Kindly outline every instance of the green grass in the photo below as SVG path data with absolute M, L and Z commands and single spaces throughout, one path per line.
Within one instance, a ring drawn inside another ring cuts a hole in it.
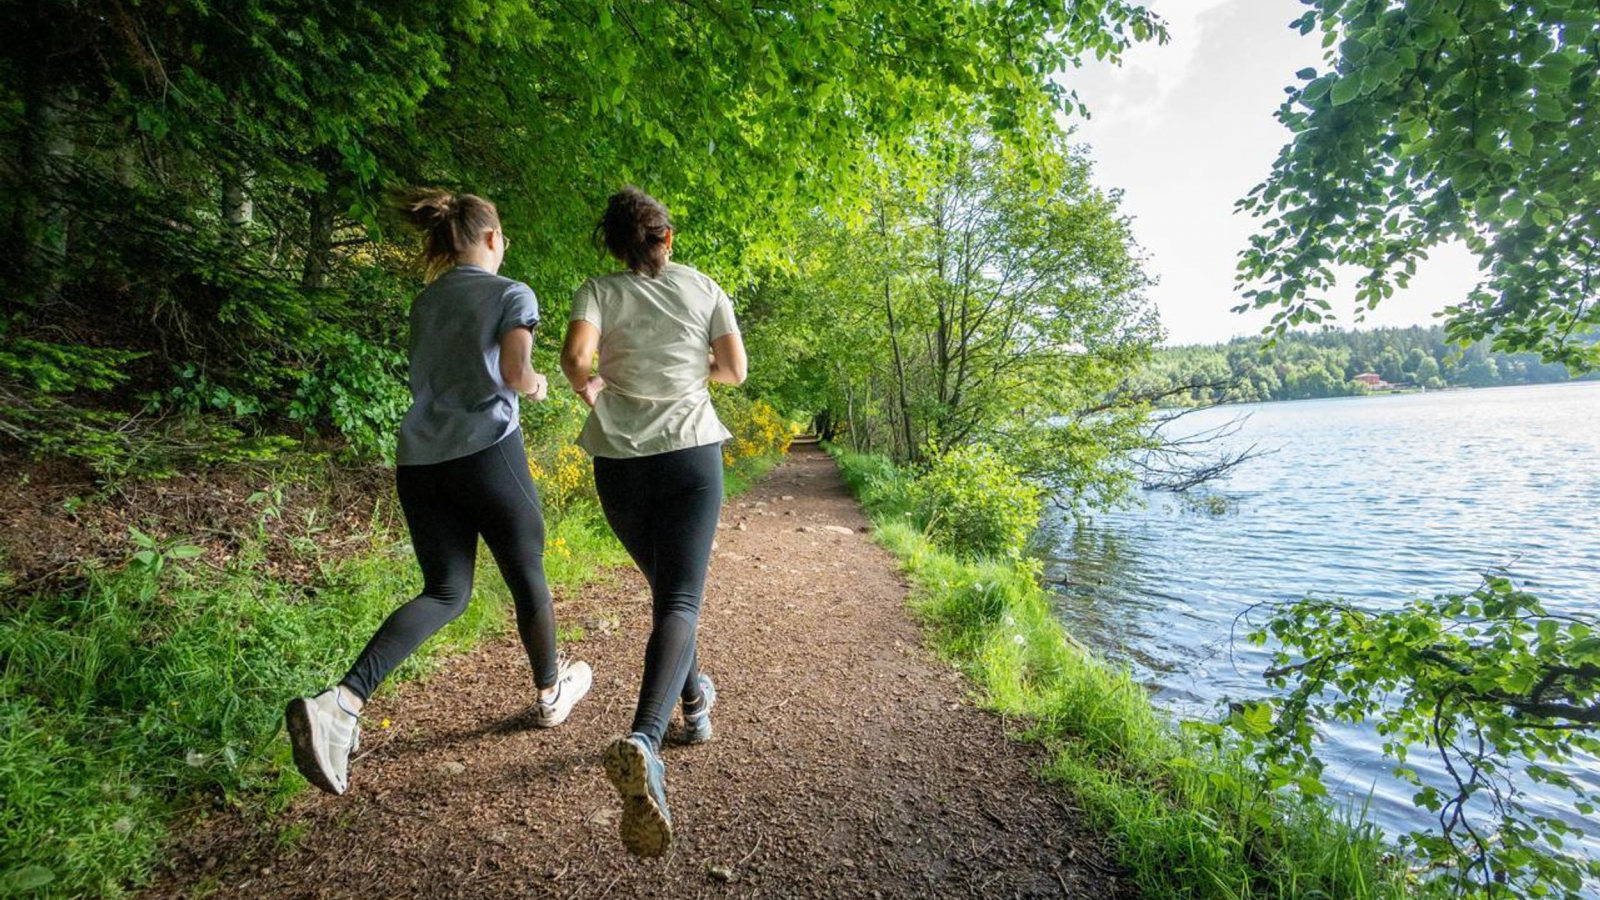
M 1391 861 L 1390 850 L 1358 811 L 1302 802 L 1263 789 L 1244 755 L 1216 729 L 1180 728 L 1151 703 L 1143 686 L 1071 639 L 1057 619 L 1029 561 L 963 560 L 937 546 L 905 517 L 904 480 L 884 459 L 833 450 L 845 477 L 876 521 L 877 540 L 896 555 L 914 584 L 914 607 L 943 653 L 959 664 L 982 692 L 988 707 L 1020 722 L 1023 736 L 1050 746 L 1054 759 L 1044 775 L 1071 792 L 1099 830 L 1111 837 L 1117 857 L 1145 898 L 1383 900 L 1415 896 L 1417 889 Z
M 338 563 L 318 562 L 314 545 L 302 550 L 319 568 L 309 583 L 294 585 L 262 576 L 259 554 L 248 551 L 222 569 L 176 559 L 191 551 L 169 549 L 160 571 L 138 564 L 88 571 L 78 591 L 21 599 L 0 621 L 0 896 L 115 897 L 147 875 L 174 818 L 187 808 L 202 808 L 215 802 L 264 804 L 270 811 L 304 787 L 279 733 L 283 703 L 296 694 L 315 691 L 337 680 L 381 621 L 420 588 L 420 576 L 403 535 L 379 531 L 364 552 Z M 401 667 L 389 684 L 420 676 L 442 659 L 508 627 L 509 597 L 487 551 L 481 551 L 474 600 L 465 613 Z M 577 510 L 551 525 L 547 572 L 554 590 L 572 590 L 627 558 L 595 511 Z
M 724 497 L 731 497 L 746 492 L 768 472 L 784 458 L 782 453 L 774 453 L 765 455 L 740 459 L 731 467 L 725 468 L 724 483 Z
M 17 598 L 0 613 L 0 897 L 118 897 L 147 878 L 174 821 L 219 802 L 276 811 L 306 785 L 292 766 L 281 730 L 282 705 L 291 697 L 336 682 L 384 617 L 420 589 L 421 578 L 404 534 L 377 529 L 363 552 L 329 563 L 312 537 L 296 540 L 296 551 L 316 574 L 294 584 L 264 576 L 260 550 L 248 548 L 219 570 L 180 544 L 160 547 L 159 568 L 131 560 L 126 566 L 85 569 L 81 586 L 67 593 Z M 559 598 L 630 560 L 592 503 L 582 503 L 549 520 L 545 559 L 547 579 Z M 474 598 L 466 612 L 403 664 L 380 692 L 435 668 L 443 660 L 509 628 L 510 599 L 486 549 L 480 548 Z M 726 475 L 729 495 L 746 490 L 781 458 L 774 456 L 743 460 Z M 582 640 L 582 625 L 564 622 L 558 640 Z M 291 827 L 277 836 L 290 844 L 303 836 Z

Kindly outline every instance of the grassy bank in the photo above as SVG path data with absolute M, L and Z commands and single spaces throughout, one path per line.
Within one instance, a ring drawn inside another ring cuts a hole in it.
M 877 540 L 896 555 L 915 586 L 914 607 L 930 629 L 940 650 L 962 666 L 992 709 L 1023 722 L 1022 736 L 1048 745 L 1055 757 L 1046 774 L 1075 797 L 1097 828 L 1112 837 L 1120 861 L 1145 897 L 1238 900 L 1242 898 L 1325 898 L 1390 900 L 1413 895 L 1375 829 L 1330 806 L 1297 802 L 1267 790 L 1219 727 L 1178 727 L 1151 704 L 1143 687 L 1074 641 L 1056 619 L 1032 564 L 1025 560 L 961 557 L 931 541 L 909 513 L 903 476 L 882 458 L 835 451 L 846 480 L 875 520 Z
M 313 533 L 296 542 L 292 559 L 267 562 L 262 542 L 247 538 L 228 558 L 188 540 L 130 537 L 127 560 L 115 565 L 86 565 L 70 587 L 8 598 L 0 612 L 0 897 L 116 897 L 149 876 L 172 826 L 195 812 L 235 804 L 271 813 L 306 785 L 292 767 L 280 724 L 286 698 L 335 682 L 379 623 L 422 583 L 404 529 L 373 523 L 360 548 L 333 557 Z M 545 567 L 558 602 L 628 560 L 590 499 L 578 499 L 550 518 Z M 510 599 L 487 551 L 480 549 L 474 601 L 462 616 L 403 665 L 384 689 L 428 671 L 509 626 Z M 745 489 L 778 459 L 776 454 L 738 459 L 728 470 L 729 492 Z M 581 630 L 563 628 L 560 636 L 581 638 Z M 274 575 L 300 570 L 309 576 Z
M 360 551 L 328 562 L 312 540 L 301 551 L 315 573 L 305 581 L 262 576 L 260 546 L 250 542 L 225 565 L 212 566 L 199 546 L 179 541 L 133 547 L 126 565 L 88 569 L 74 589 L 18 599 L 0 628 L 0 857 L 6 861 L 0 896 L 115 896 L 150 869 L 174 815 L 220 802 L 279 804 L 305 785 L 288 764 L 288 746 L 279 736 L 283 702 L 296 693 L 314 691 L 336 680 L 383 618 L 421 585 L 405 532 L 378 527 Z M 395 682 L 415 678 L 450 653 L 459 652 L 506 628 L 509 598 L 487 552 L 480 552 L 475 599 L 466 612 L 397 672 Z M 552 524 L 547 559 L 552 587 L 570 592 L 625 556 L 595 514 L 573 513 Z

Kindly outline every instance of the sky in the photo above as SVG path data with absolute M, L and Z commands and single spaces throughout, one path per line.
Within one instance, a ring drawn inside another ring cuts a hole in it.
M 1229 309 L 1240 302 L 1234 280 L 1238 252 L 1246 247 L 1257 221 L 1233 211 L 1233 204 L 1266 178 L 1289 133 L 1273 116 L 1297 70 L 1322 63 L 1319 35 L 1303 36 L 1286 26 L 1306 8 L 1296 0 L 1156 0 L 1148 5 L 1168 24 L 1169 43 L 1135 46 L 1119 66 L 1092 60 L 1063 79 L 1090 108 L 1091 118 L 1069 120 L 1090 149 L 1099 186 L 1123 190 L 1123 208 L 1148 259 L 1147 271 L 1160 280 L 1150 291 L 1171 344 L 1213 343 L 1256 333 L 1270 320 L 1271 309 L 1235 315 Z M 1436 249 L 1407 289 L 1382 302 L 1359 326 L 1433 324 L 1435 312 L 1464 297 L 1478 279 L 1475 260 L 1462 246 Z M 1355 326 L 1354 277 L 1341 272 L 1339 288 L 1330 296 L 1340 325 Z

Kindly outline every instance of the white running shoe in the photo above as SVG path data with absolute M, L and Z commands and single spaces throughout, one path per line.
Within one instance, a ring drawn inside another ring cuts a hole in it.
M 360 727 L 358 718 L 339 707 L 336 687 L 309 698 L 298 698 L 290 702 L 286 711 L 286 723 L 292 744 L 294 761 L 298 769 L 313 785 L 332 794 L 341 795 L 347 791 L 349 757 L 359 746 Z
M 559 666 L 555 694 L 548 700 L 541 698 L 534 705 L 534 726 L 540 728 L 553 728 L 563 723 L 577 703 L 587 694 L 592 684 L 592 668 L 585 661 L 563 662 Z

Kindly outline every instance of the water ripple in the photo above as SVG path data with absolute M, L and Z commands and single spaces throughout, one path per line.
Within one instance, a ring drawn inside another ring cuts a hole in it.
M 1369 606 L 1397 605 L 1412 597 L 1472 590 L 1487 567 L 1505 566 L 1552 610 L 1594 610 L 1600 576 L 1600 383 L 1588 383 L 1254 405 L 1194 414 L 1192 424 L 1198 432 L 1243 412 L 1250 417 L 1231 442 L 1282 449 L 1253 460 L 1216 489 L 1234 503 L 1232 512 L 1216 516 L 1187 510 L 1167 496 L 1154 496 L 1140 509 L 1103 515 L 1084 526 L 1062 519 L 1045 523 L 1040 540 L 1046 575 L 1060 591 L 1059 614 L 1078 636 L 1133 669 L 1179 715 L 1215 717 L 1219 701 L 1263 692 L 1264 651 L 1227 645 L 1235 617 L 1252 604 L 1317 594 L 1342 596 Z M 1429 823 L 1411 804 L 1412 788 L 1392 778 L 1371 730 L 1338 726 L 1327 731 L 1330 786 L 1359 801 L 1371 792 L 1373 816 L 1388 829 L 1407 830 Z M 1573 818 L 1558 802 L 1529 785 L 1533 811 Z M 1581 775 L 1600 781 L 1592 759 Z

